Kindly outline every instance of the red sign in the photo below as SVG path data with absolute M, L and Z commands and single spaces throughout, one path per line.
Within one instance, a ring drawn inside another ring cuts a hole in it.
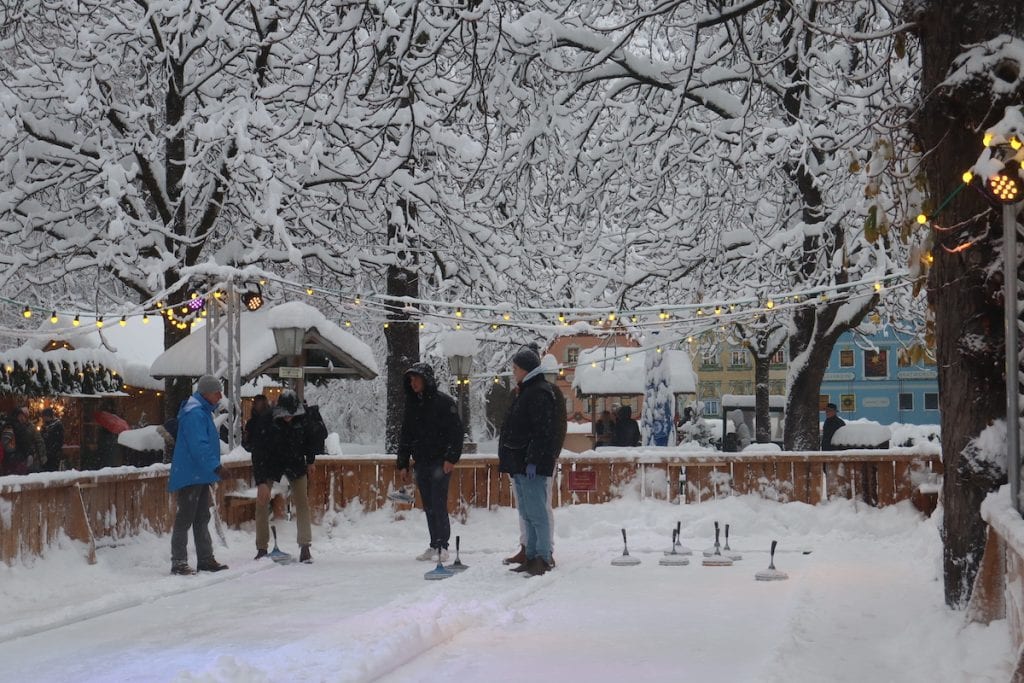
M 578 470 L 568 472 L 568 490 L 572 491 L 593 492 L 597 492 L 597 472 L 593 470 Z

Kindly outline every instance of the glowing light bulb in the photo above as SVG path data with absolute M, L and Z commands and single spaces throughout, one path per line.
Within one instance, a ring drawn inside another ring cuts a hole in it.
M 969 170 L 962 173 L 962 179 L 964 183 L 969 184 L 971 183 L 974 177 L 973 173 Z
M 80 319 L 78 313 L 74 318 L 72 323 L 74 327 L 76 327 L 80 326 Z
M 928 219 L 926 215 L 922 213 L 918 215 L 916 219 L 918 223 L 923 225 L 923 224 L 927 223 Z
M 50 321 L 53 324 L 57 324 L 59 320 L 56 311 L 51 312 Z
M 121 316 L 119 323 L 119 326 L 124 327 L 127 325 L 127 321 L 125 316 Z

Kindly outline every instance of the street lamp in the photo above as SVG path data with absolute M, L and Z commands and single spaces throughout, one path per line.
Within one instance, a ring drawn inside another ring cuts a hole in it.
M 293 386 L 300 401 L 304 399 L 302 357 L 306 329 L 299 327 L 272 328 L 278 354 L 292 359 L 290 367 L 279 367 L 279 378 L 283 379 L 287 378 L 294 380 Z
M 456 377 L 456 392 L 460 418 L 463 422 L 464 436 L 464 452 L 470 453 L 475 452 L 476 445 L 472 441 L 470 421 L 469 396 L 469 377 L 472 371 L 473 355 L 477 347 L 477 342 L 472 332 L 450 332 L 442 338 L 442 350 L 448 361 L 450 371 Z
M 991 133 L 985 134 L 984 150 L 975 169 L 995 170 L 984 177 L 982 193 L 990 200 L 1002 207 L 1003 236 L 1005 372 L 1006 382 L 1007 466 L 1013 504 L 1018 513 L 1022 514 L 1022 503 L 1020 497 L 1020 473 L 1019 380 L 1017 274 L 1018 269 L 1016 216 L 1022 205 L 1022 187 L 1021 163 L 1024 159 L 1024 146 L 1014 130 L 1008 134 L 996 136 Z M 963 175 L 965 183 L 970 184 L 974 177 L 973 171 L 969 171 Z

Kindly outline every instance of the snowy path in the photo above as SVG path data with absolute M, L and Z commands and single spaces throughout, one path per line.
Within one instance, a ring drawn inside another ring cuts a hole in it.
M 943 606 L 936 529 L 907 506 L 878 511 L 841 503 L 825 506 L 779 505 L 748 498 L 682 507 L 650 501 L 629 501 L 557 511 L 557 569 L 545 577 L 525 579 L 506 570 L 499 558 L 514 546 L 515 519 L 511 511 L 477 512 L 453 531 L 462 535 L 468 572 L 442 582 L 424 582 L 421 575 L 432 565 L 408 559 L 421 549 L 424 524 L 419 516 L 395 523 L 384 512 L 352 519 L 338 517 L 336 526 L 315 529 L 315 564 L 282 566 L 252 561 L 252 533 L 229 532 L 230 549 L 217 552 L 233 568 L 215 575 L 168 577 L 167 538 L 144 536 L 122 547 L 101 549 L 97 566 L 83 565 L 79 547 L 56 549 L 32 567 L 0 568 L 0 593 L 6 606 L 0 632 L 3 681 L 421 681 L 620 680 L 793 681 L 1006 681 L 1011 654 L 1005 624 L 962 627 L 962 615 Z M 731 520 L 735 529 L 758 529 L 733 539 L 748 554 L 729 569 L 702 567 L 699 554 L 714 519 Z M 757 583 L 752 575 L 766 566 L 769 539 L 780 538 L 784 550 L 813 545 L 812 555 L 779 554 L 775 563 L 791 575 L 789 582 Z M 675 520 L 682 520 L 684 543 L 698 551 L 688 567 L 657 566 Z M 609 561 L 622 551 L 618 526 L 630 528 L 630 549 L 644 563 L 636 567 L 612 567 Z M 283 524 L 282 541 L 295 533 Z

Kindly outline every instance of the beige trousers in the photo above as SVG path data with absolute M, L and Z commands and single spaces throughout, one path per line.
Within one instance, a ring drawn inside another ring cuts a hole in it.
M 290 482 L 290 493 L 296 517 L 297 535 L 297 542 L 300 547 L 311 544 L 312 537 L 311 530 L 311 518 L 307 492 L 307 477 L 303 476 Z M 270 517 L 270 504 L 261 504 L 257 498 L 256 513 L 256 547 L 260 550 L 267 550 L 270 539 L 269 521 Z

